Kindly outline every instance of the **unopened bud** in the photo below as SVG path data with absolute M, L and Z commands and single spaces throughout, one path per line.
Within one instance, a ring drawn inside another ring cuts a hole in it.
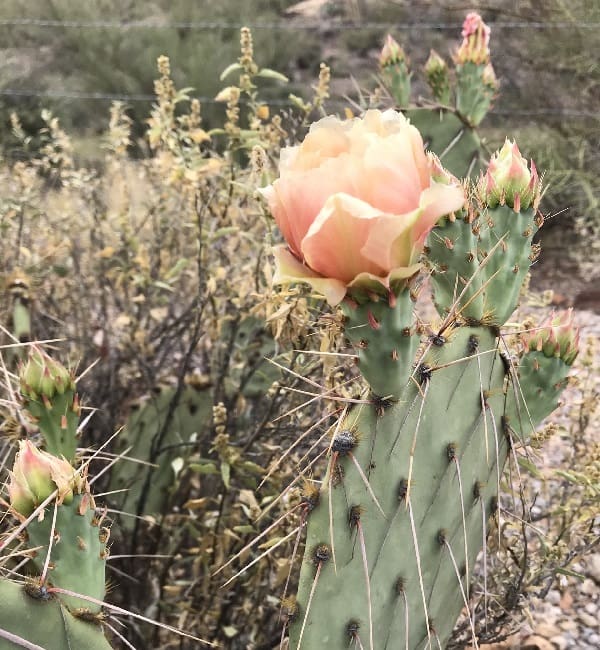
M 485 64 L 489 62 L 490 58 L 489 43 L 491 30 L 484 22 L 479 14 L 475 12 L 472 12 L 467 15 L 463 24 L 462 34 L 463 40 L 455 56 L 456 63 L 461 64 L 469 62 L 477 64 Z
M 379 64 L 382 69 L 388 66 L 396 64 L 400 62 L 408 62 L 405 52 L 398 42 L 389 34 L 388 34 L 379 56 Z
M 431 50 L 429 57 L 424 68 L 428 83 L 436 100 L 443 105 L 448 105 L 450 102 L 450 88 L 448 68 L 447 64 L 444 60 L 435 50 Z
M 574 325 L 572 309 L 549 316 L 539 327 L 530 332 L 525 333 L 522 337 L 522 342 L 525 349 L 541 352 L 548 357 L 556 357 L 562 359 L 568 366 L 573 363 L 579 351 L 579 329 Z
M 20 385 L 22 394 L 34 400 L 39 400 L 44 398 L 51 399 L 57 394 L 61 395 L 68 389 L 75 390 L 75 385 L 73 376 L 62 364 L 54 360 L 42 350 L 36 347 L 31 347 L 29 354 L 28 362 L 20 368 Z
M 58 458 L 48 453 L 39 450 L 28 440 L 20 441 L 20 446 L 15 459 L 9 486 L 9 497 L 12 507 L 22 515 L 27 516 L 57 489 L 58 491 L 58 503 L 68 503 L 72 500 L 74 488 L 81 489 L 83 482 L 71 465 L 63 458 Z
M 527 209 L 531 206 L 537 210 L 541 191 L 541 183 L 535 165 L 532 160 L 528 166 L 527 161 L 521 154 L 515 142 L 506 139 L 503 147 L 492 156 L 486 173 L 481 176 L 478 185 L 478 192 L 482 201 L 492 208 L 499 204 L 511 207 L 517 212 Z

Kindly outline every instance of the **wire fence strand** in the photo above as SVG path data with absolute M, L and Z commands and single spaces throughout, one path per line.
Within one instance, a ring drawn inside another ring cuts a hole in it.
M 396 23 L 372 21 L 360 22 L 339 22 L 326 20 L 311 22 L 301 22 L 293 19 L 265 22 L 252 22 L 248 23 L 216 20 L 171 22 L 159 22 L 143 20 L 133 21 L 98 20 L 57 20 L 30 18 L 9 18 L 0 20 L 0 26 L 16 27 L 71 28 L 112 29 L 168 29 L 201 30 L 227 29 L 236 30 L 247 27 L 253 30 L 281 30 L 292 31 L 296 30 L 323 31 L 400 30 L 404 31 L 423 30 L 461 30 L 462 22 L 400 22 Z M 550 29 L 572 30 L 581 29 L 589 30 L 600 28 L 600 22 L 570 21 L 497 21 L 487 23 L 493 29 L 533 29 L 537 30 Z
M 17 97 L 34 97 L 54 99 L 103 101 L 109 102 L 120 101 L 127 103 L 146 102 L 156 101 L 156 96 L 151 94 L 131 94 L 69 91 L 65 90 L 48 90 L 0 88 L 0 96 Z M 491 110 L 490 115 L 504 115 L 527 117 L 554 116 L 559 117 L 570 117 L 600 120 L 600 112 L 554 107 L 539 107 L 541 108 L 527 109 L 499 108 Z M 282 107 L 294 107 L 295 103 L 287 99 L 277 98 L 263 100 L 271 106 Z M 349 101 L 341 97 L 335 97 L 325 102 L 329 107 L 344 107 L 349 106 Z M 214 97 L 196 96 L 199 102 L 206 105 L 226 105 L 221 101 L 217 101 Z M 242 99 L 240 103 L 244 103 Z

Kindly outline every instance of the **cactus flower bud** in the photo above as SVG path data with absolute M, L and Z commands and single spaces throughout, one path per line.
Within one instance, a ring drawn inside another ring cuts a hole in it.
M 403 49 L 397 41 L 389 34 L 388 34 L 379 56 L 379 64 L 382 69 L 388 66 L 396 64 L 400 62 L 408 62 L 408 59 Z
M 477 64 L 485 64 L 489 62 L 490 58 L 489 42 L 491 29 L 484 22 L 479 14 L 475 12 L 472 12 L 467 15 L 463 24 L 462 34 L 463 40 L 455 56 L 456 63 L 461 64 L 471 62 Z
M 574 326 L 572 309 L 564 311 L 550 316 L 536 329 L 523 335 L 522 342 L 525 349 L 541 352 L 548 357 L 556 357 L 562 359 L 568 366 L 573 363 L 579 351 L 579 328 Z
M 23 515 L 27 516 L 54 491 L 58 489 L 58 503 L 71 502 L 74 488 L 79 491 L 85 482 L 76 473 L 72 466 L 63 458 L 58 458 L 36 448 L 29 440 L 20 441 L 20 446 L 15 459 L 9 487 L 9 496 L 11 504 L 16 511 Z
M 503 147 L 492 156 L 486 173 L 482 175 L 478 184 L 478 192 L 481 200 L 490 207 L 506 204 L 517 212 L 528 209 L 531 205 L 536 210 L 540 199 L 541 184 L 535 165 L 531 160 L 529 167 L 526 160 L 521 154 L 515 142 L 506 139 Z
M 499 90 L 500 84 L 490 61 L 483 69 L 482 78 L 483 83 L 490 88 L 495 92 Z
M 20 370 L 20 381 L 21 391 L 25 396 L 35 400 L 46 398 L 51 399 L 57 394 L 62 395 L 68 389 L 75 390 L 75 385 L 73 376 L 63 365 L 53 359 L 38 347 L 32 347 L 29 353 L 28 361 Z
M 409 68 L 409 60 L 403 49 L 392 36 L 388 34 L 385 42 L 379 57 L 379 61 L 381 76 L 385 85 L 388 89 L 397 106 L 403 107 L 408 105 L 410 98 L 411 83 L 410 82 L 411 74 Z
M 429 57 L 424 67 L 425 72 L 428 83 L 436 100 L 443 105 L 448 105 L 450 102 L 450 88 L 448 67 L 446 62 L 435 50 L 431 50 Z

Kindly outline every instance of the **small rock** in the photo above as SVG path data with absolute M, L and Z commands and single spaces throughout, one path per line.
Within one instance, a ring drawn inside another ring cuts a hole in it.
M 588 575 L 596 581 L 596 583 L 600 584 L 600 553 L 596 553 L 586 558 L 586 563 L 587 567 L 586 574 Z
M 579 591 L 587 595 L 591 595 L 596 593 L 598 589 L 594 583 L 592 579 L 585 579 L 579 588 Z
M 560 634 L 560 629 L 555 625 L 550 623 L 546 623 L 542 622 L 537 625 L 535 630 L 536 634 L 548 638 L 552 638 L 552 637 Z
M 596 615 L 597 617 L 598 611 L 598 605 L 592 602 L 586 604 L 584 608 L 587 613 L 592 615 Z
M 578 626 L 576 622 L 571 619 L 564 619 L 566 620 L 561 620 L 559 623 L 560 628 L 566 631 L 576 631 Z
M 547 594 L 546 601 L 552 604 L 553 605 L 559 605 L 561 598 L 560 592 L 556 590 L 552 590 Z
M 556 646 L 548 640 L 541 636 L 538 635 L 534 635 L 527 638 L 523 643 L 522 650 L 556 650 Z
M 591 646 L 595 648 L 600 648 L 600 634 L 593 634 L 589 635 L 588 640 Z
M 588 627 L 595 628 L 599 627 L 599 622 L 597 616 L 596 617 L 583 611 L 578 613 L 578 617 L 581 622 Z
M 550 640 L 558 650 L 567 650 L 568 646 L 568 642 L 562 635 L 553 636 Z
M 568 611 L 572 609 L 573 602 L 573 598 L 569 591 L 565 591 L 562 596 L 560 600 L 560 606 L 563 611 Z

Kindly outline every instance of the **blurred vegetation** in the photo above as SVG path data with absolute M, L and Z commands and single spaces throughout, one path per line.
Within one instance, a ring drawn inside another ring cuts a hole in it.
M 0 7 L 0 20 L 21 19 L 87 22 L 134 22 L 136 27 L 80 27 L 37 25 L 0 25 L 0 40 L 5 61 L 0 70 L 0 90 L 131 95 L 151 95 L 155 57 L 165 53 L 171 60 L 173 78 L 180 87 L 194 87 L 193 94 L 210 99 L 203 106 L 205 124 L 210 126 L 221 122 L 224 108 L 211 102 L 218 91 L 223 62 L 233 60 L 237 47 L 238 25 L 267 23 L 267 27 L 253 30 L 261 65 L 278 70 L 292 80 L 291 92 L 304 96 L 323 59 L 331 66 L 333 77 L 329 111 L 339 112 L 345 95 L 356 96 L 356 88 L 372 88 L 376 58 L 389 25 L 417 25 L 409 29 L 390 30 L 410 55 L 413 68 L 422 67 L 432 46 L 446 58 L 456 44 L 456 29 L 431 27 L 436 24 L 461 24 L 467 6 L 454 0 L 415 3 L 407 0 L 327 0 L 297 3 L 292 0 L 264 0 L 215 2 L 178 0 L 77 2 L 73 0 L 5 0 Z M 595 272 L 599 249 L 590 250 L 599 230 L 600 120 L 597 108 L 600 104 L 600 30 L 592 28 L 600 22 L 600 4 L 589 0 L 549 0 L 542 5 L 534 0 L 516 2 L 472 0 L 467 7 L 478 10 L 493 27 L 491 46 L 495 69 L 501 83 L 501 94 L 495 110 L 482 126 L 493 149 L 507 135 L 517 137 L 522 151 L 536 160 L 539 169 L 544 170 L 549 188 L 542 207 L 546 213 L 565 212 L 560 219 L 550 220 L 545 237 L 547 249 L 572 273 L 574 262 L 584 275 Z M 15 143 L 10 134 L 9 113 L 17 108 L 24 130 L 32 136 L 40 127 L 41 106 L 51 108 L 66 128 L 79 134 L 74 140 L 76 154 L 100 164 L 97 136 L 105 129 L 108 100 L 12 96 L 0 96 L 0 126 L 7 156 Z M 142 132 L 150 101 L 130 101 L 127 108 L 135 141 Z M 286 100 L 287 94 L 269 80 L 263 80 L 265 98 Z M 207 21 L 233 25 L 206 29 L 183 25 Z M 563 231 L 568 229 L 569 247 L 565 255 Z M 286 29 L 272 28 L 273 23 L 283 23 Z M 314 29 L 302 29 L 305 24 L 317 25 Z M 577 245 L 584 241 L 585 252 Z M 157 24 L 156 28 L 138 24 Z
M 238 581 L 234 590 L 220 587 L 235 571 L 232 566 L 216 577 L 214 572 L 271 520 L 300 504 L 302 482 L 295 481 L 294 460 L 307 452 L 307 444 L 295 451 L 289 464 L 273 465 L 282 447 L 290 450 L 304 429 L 327 430 L 331 416 L 325 407 L 308 411 L 296 409 L 307 398 L 300 392 L 322 380 L 329 388 L 341 379 L 333 358 L 302 354 L 304 350 L 327 349 L 335 319 L 319 323 L 320 304 L 299 290 L 280 296 L 271 289 L 272 270 L 267 254 L 272 228 L 254 194 L 256 187 L 270 181 L 285 133 L 280 116 L 260 100 L 254 82 L 276 73 L 254 64 L 252 36 L 242 29 L 241 53 L 221 95 L 226 115 L 218 129 L 205 129 L 201 104 L 175 85 L 167 56 L 159 56 L 154 100 L 143 137 L 151 156 L 135 161 L 129 159 L 133 123 L 120 102 L 111 106 L 109 130 L 103 136 L 104 155 L 102 172 L 75 163 L 71 139 L 51 111 L 43 110 L 36 155 L 0 164 L 0 345 L 12 346 L 18 313 L 29 312 L 17 335 L 21 341 L 54 339 L 52 354 L 84 373 L 77 384 L 89 419 L 82 438 L 83 458 L 111 440 L 92 466 L 91 474 L 102 474 L 103 501 L 111 509 L 113 556 L 110 562 L 111 602 L 240 650 L 279 636 L 275 596 L 288 575 L 290 542 Z M 10 466 L 16 440 L 36 435 L 36 424 L 22 419 L 14 372 L 19 355 L 17 347 L 0 360 L 5 371 L 0 388 L 0 468 Z M 125 633 L 139 647 L 172 647 L 173 635 L 140 624 Z M 287 120 L 303 130 L 327 93 L 325 69 L 310 102 Z M 31 140 L 14 113 L 11 118 L 12 135 L 27 155 Z M 13 555 L 0 554 L 0 576 L 15 568 Z M 289 533 L 297 524 L 291 513 L 274 534 Z M 12 518 L 3 512 L 0 536 L 12 527 Z M 6 486 L 6 473 L 1 469 L 0 483 Z M 111 473 L 105 470 L 122 454 Z M 268 508 L 273 513 L 256 524 Z M 285 498 L 275 499 L 286 486 Z
M 42 25 L 0 26 L 0 37 L 7 59 L 0 72 L 0 86 L 14 89 L 123 95 L 152 95 L 156 58 L 163 54 L 171 58 L 173 79 L 180 86 L 193 87 L 197 95 L 213 98 L 221 87 L 219 76 L 226 62 L 234 60 L 238 52 L 239 24 L 276 21 L 292 0 L 220 1 L 157 0 L 149 2 L 112 0 L 81 2 L 77 0 L 4 0 L 0 8 L 0 19 L 35 19 L 54 21 L 136 23 L 131 27 L 82 27 Z M 2 97 L 0 113 L 5 128 L 9 112 L 18 107 L 25 129 L 39 126 L 39 107 L 49 107 L 61 116 L 65 128 L 100 134 L 106 126 L 106 110 L 111 101 L 78 100 L 43 98 Z M 260 29 L 254 35 L 262 66 L 277 68 L 283 74 L 293 75 L 294 68 L 319 68 L 319 49 L 316 35 L 310 33 Z M 143 132 L 143 121 L 151 104 L 150 100 L 131 102 L 127 113 L 132 117 L 137 135 Z M 219 106 L 205 106 L 205 120 L 215 123 L 223 115 Z M 233 24 L 230 28 L 220 27 L 198 29 L 185 27 L 186 23 L 207 22 Z M 160 23 L 181 26 L 161 27 Z

